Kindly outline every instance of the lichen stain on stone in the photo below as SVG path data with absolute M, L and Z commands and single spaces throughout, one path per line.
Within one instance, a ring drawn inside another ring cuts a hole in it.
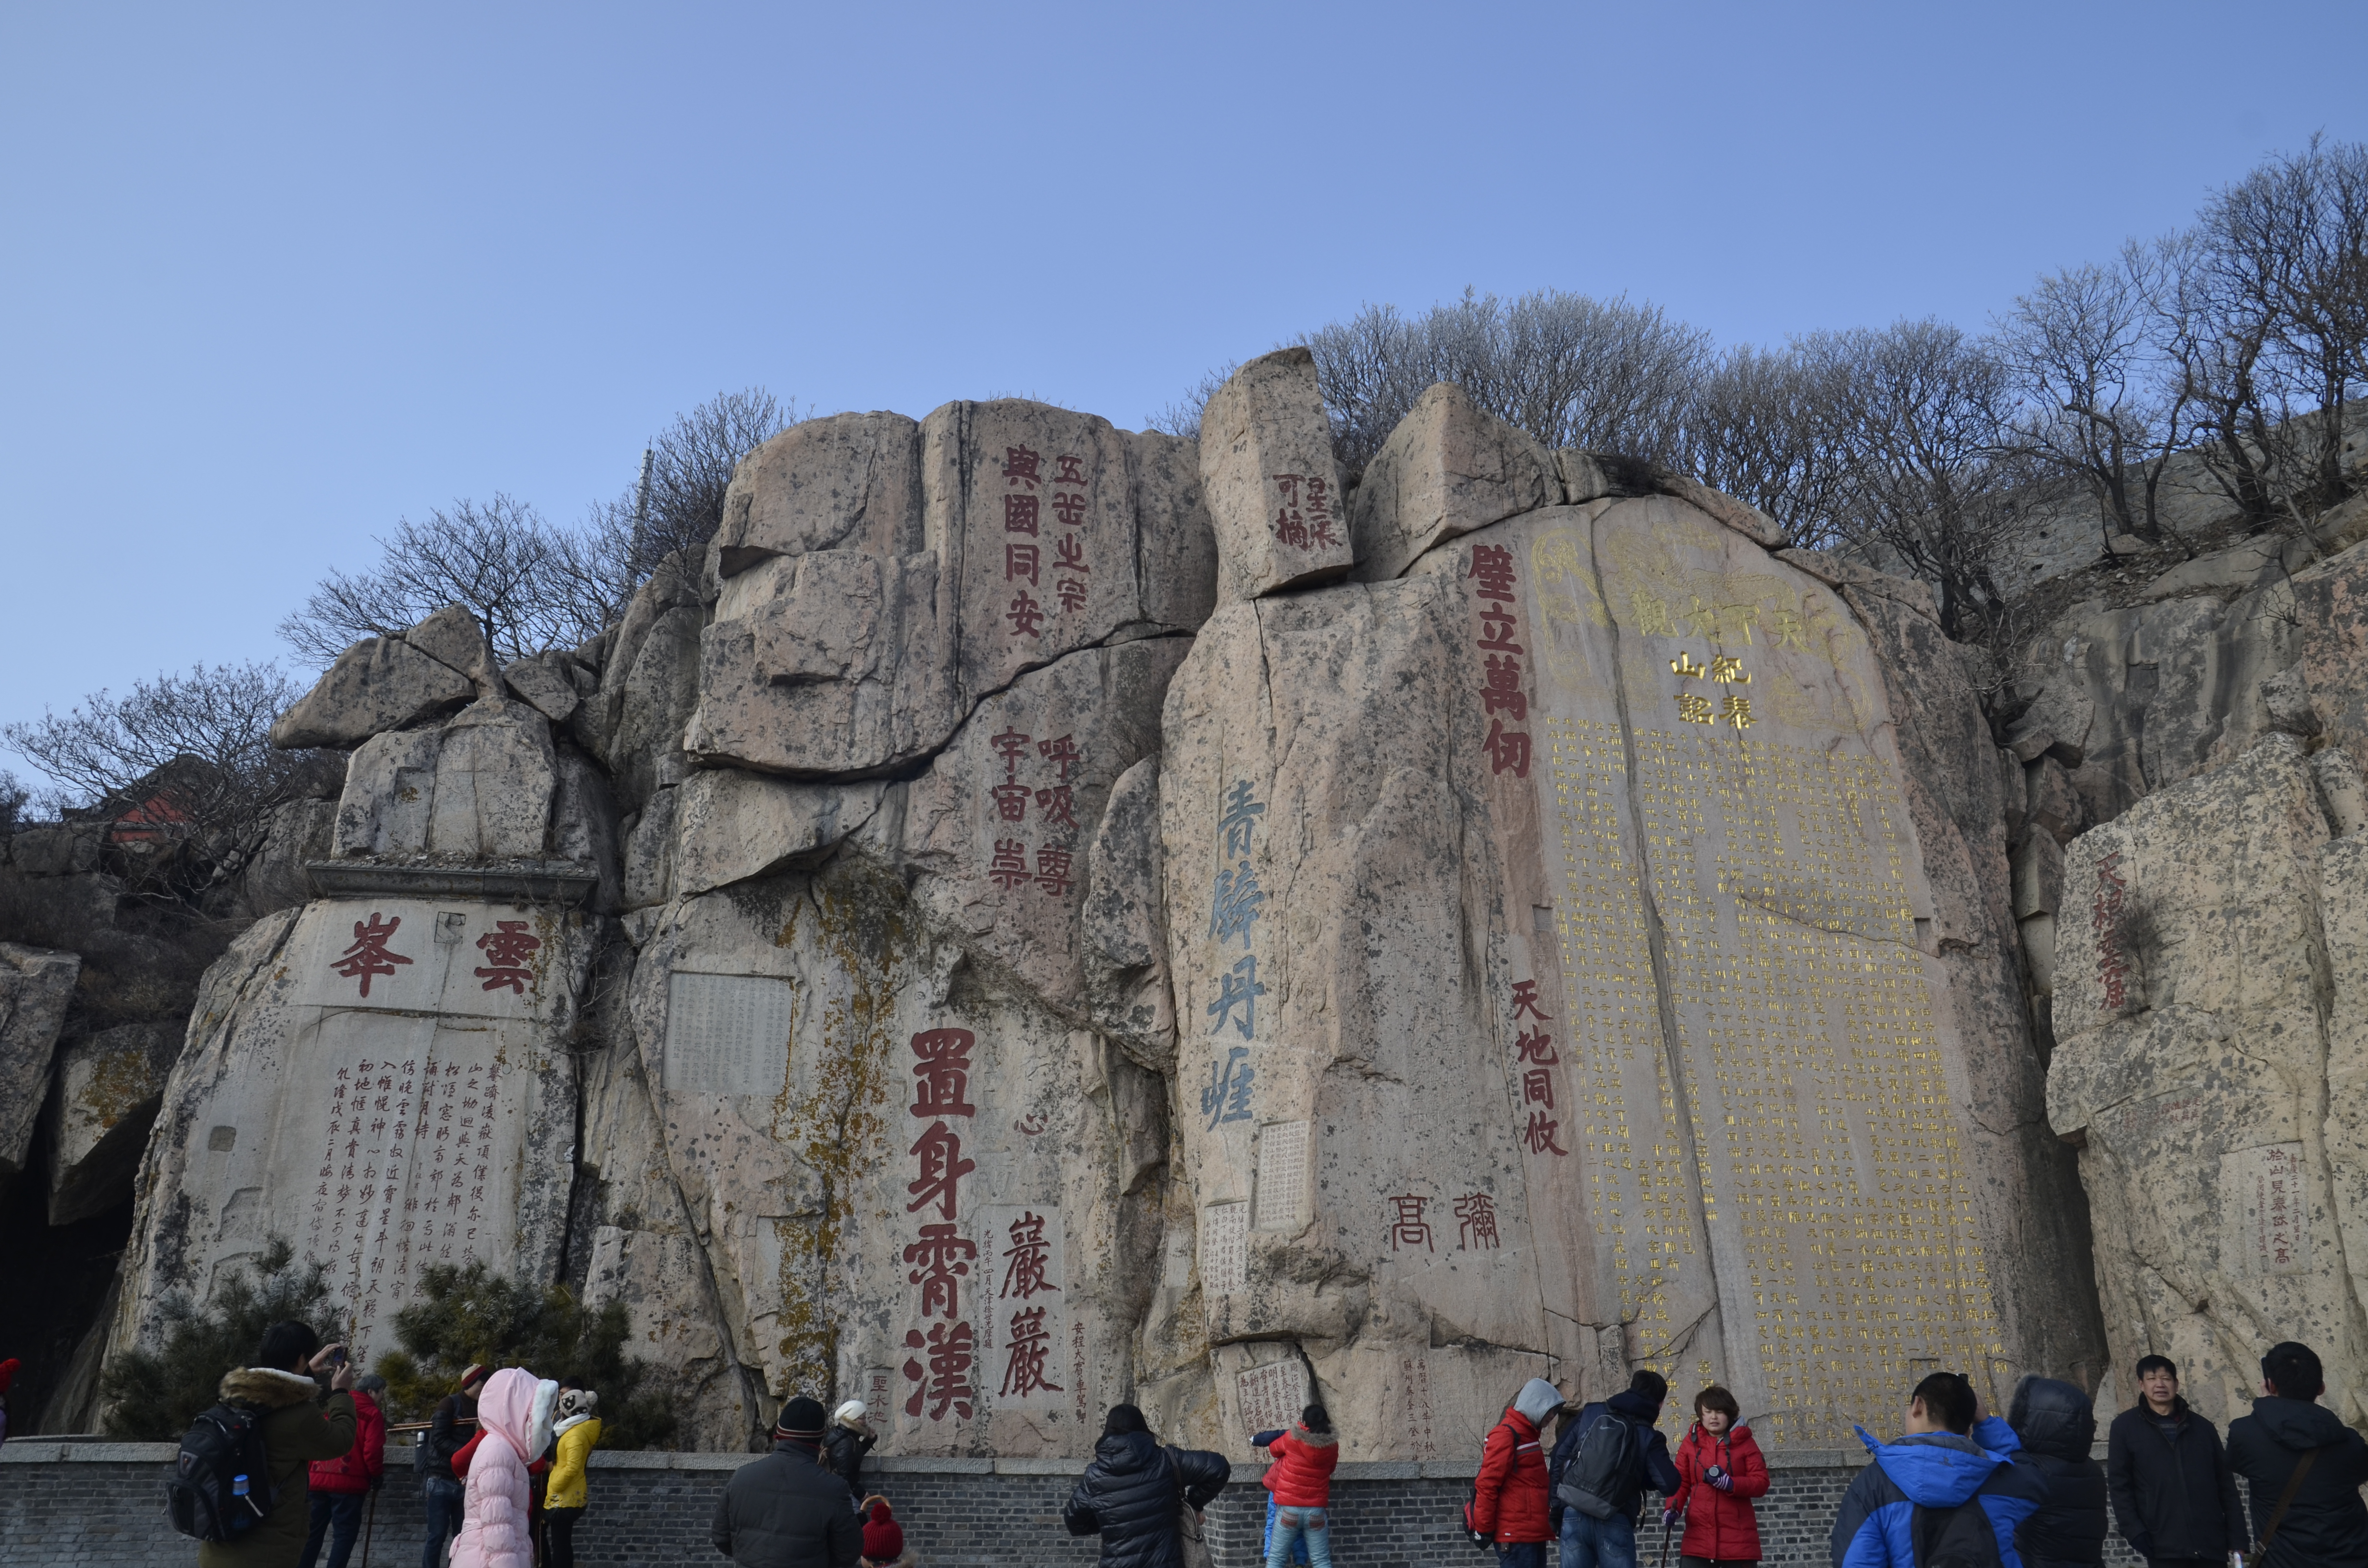
M 812 918 L 806 939 L 825 968 L 847 983 L 845 994 L 828 996 L 811 1016 L 812 1066 L 803 1096 L 789 1073 L 775 1101 L 772 1131 L 821 1180 L 823 1201 L 820 1216 L 775 1219 L 780 1248 L 778 1320 L 784 1331 L 778 1344 L 789 1388 L 830 1393 L 837 1366 L 837 1314 L 830 1311 L 821 1281 L 860 1272 L 839 1252 L 858 1191 L 892 1153 L 883 1142 L 898 986 L 911 967 L 905 920 L 894 896 L 863 885 L 817 884 L 810 890 L 811 903 L 787 905 L 774 941 L 780 948 L 799 945 L 801 921 Z
M 97 1064 L 90 1078 L 78 1096 L 80 1107 L 103 1130 L 111 1129 L 156 1092 L 156 1085 L 143 1051 L 127 1050 L 109 1053 Z

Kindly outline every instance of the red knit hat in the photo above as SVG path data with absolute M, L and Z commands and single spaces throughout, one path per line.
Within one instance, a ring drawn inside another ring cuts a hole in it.
M 5 1396 L 12 1383 L 13 1378 L 20 1364 L 18 1359 L 12 1358 L 0 1361 L 0 1396 Z
M 904 1539 L 901 1526 L 894 1520 L 890 1506 L 884 1497 L 874 1495 L 870 1501 L 871 1506 L 862 1528 L 862 1556 L 875 1562 L 893 1562 L 904 1554 Z

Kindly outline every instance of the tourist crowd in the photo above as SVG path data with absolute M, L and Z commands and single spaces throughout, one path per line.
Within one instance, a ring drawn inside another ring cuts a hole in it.
M 2261 1358 L 2261 1393 L 2223 1436 L 2180 1397 L 2177 1365 L 2157 1354 L 2136 1363 L 2137 1402 L 2112 1420 L 2104 1462 L 2092 1458 L 2098 1418 L 2078 1385 L 2039 1376 L 2021 1379 L 2001 1417 L 1962 1374 L 1934 1371 L 1910 1390 L 1896 1439 L 1857 1432 L 1872 1457 L 1849 1487 L 1829 1531 L 1833 1568 L 2096 1568 L 2112 1528 L 2153 1567 L 2368 1568 L 2368 1442 L 2322 1403 L 2323 1367 L 2308 1346 L 2284 1342 Z M 1641 1532 L 1656 1514 L 1662 1568 L 1674 1540 L 1682 1568 L 1756 1564 L 1764 1554 L 1758 1504 L 1770 1490 L 1770 1469 L 1733 1393 L 1716 1384 L 1700 1390 L 1674 1453 L 1658 1424 L 1669 1390 L 1659 1373 L 1639 1370 L 1624 1392 L 1580 1404 L 1542 1378 L 1526 1382 L 1486 1435 L 1461 1528 L 1502 1568 L 1638 1568 Z M 281 1323 L 266 1333 L 254 1365 L 224 1375 L 219 1404 L 192 1428 L 168 1491 L 176 1524 L 200 1538 L 200 1568 L 346 1568 L 368 1498 L 383 1483 L 386 1422 L 375 1395 L 385 1389 L 302 1324 Z M 575 1530 L 587 1507 L 586 1459 L 601 1432 L 594 1390 L 472 1365 L 434 1411 L 416 1452 L 429 1527 L 421 1568 L 574 1568 Z M 825 1410 L 803 1395 L 781 1406 L 769 1454 L 734 1471 L 712 1518 L 712 1545 L 741 1568 L 918 1568 L 887 1497 L 864 1490 L 863 1460 L 877 1441 L 860 1401 Z M 1098 1537 L 1101 1568 L 1215 1568 L 1203 1514 L 1231 1477 L 1222 1454 L 1161 1444 L 1139 1407 L 1116 1404 L 1061 1514 L 1071 1535 Z M 1309 1404 L 1292 1425 L 1255 1435 L 1268 1455 L 1264 1568 L 1333 1568 L 1331 1485 L 1341 1441 L 1324 1405 Z

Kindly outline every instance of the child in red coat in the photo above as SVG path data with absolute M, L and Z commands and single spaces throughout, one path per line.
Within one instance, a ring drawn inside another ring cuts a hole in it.
M 1668 1499 L 1662 1517 L 1665 1528 L 1681 1517 L 1686 1523 L 1680 1548 L 1684 1568 L 1704 1568 L 1713 1564 L 1752 1564 L 1759 1561 L 1761 1547 L 1752 1499 L 1764 1495 L 1770 1486 L 1766 1461 L 1748 1427 L 1741 1425 L 1738 1403 L 1726 1389 L 1712 1384 L 1696 1396 L 1696 1421 L 1674 1457 L 1681 1485 Z
M 1328 1484 L 1338 1458 L 1338 1438 L 1322 1404 L 1309 1404 L 1299 1422 L 1284 1433 L 1260 1434 L 1254 1441 L 1268 1448 L 1272 1461 L 1262 1483 L 1273 1495 L 1275 1513 L 1266 1557 L 1267 1568 L 1288 1568 L 1295 1544 L 1304 1541 L 1309 1568 L 1332 1568 L 1328 1541 Z

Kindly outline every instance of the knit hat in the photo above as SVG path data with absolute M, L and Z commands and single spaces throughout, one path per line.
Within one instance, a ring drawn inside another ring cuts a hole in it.
M 11 1358 L 5 1360 L 0 1360 L 0 1396 L 5 1396 L 20 1364 L 17 1358 Z
M 810 1397 L 799 1396 L 789 1401 L 782 1409 L 773 1433 L 776 1441 L 786 1440 L 819 1445 L 825 1428 L 825 1413 L 819 1403 Z
M 841 1404 L 833 1414 L 833 1421 L 839 1425 L 851 1426 L 868 1416 L 868 1407 L 861 1400 L 848 1400 Z
M 460 1390 L 465 1390 L 472 1383 L 487 1378 L 492 1369 L 482 1363 L 471 1363 L 461 1373 L 455 1387 Z

